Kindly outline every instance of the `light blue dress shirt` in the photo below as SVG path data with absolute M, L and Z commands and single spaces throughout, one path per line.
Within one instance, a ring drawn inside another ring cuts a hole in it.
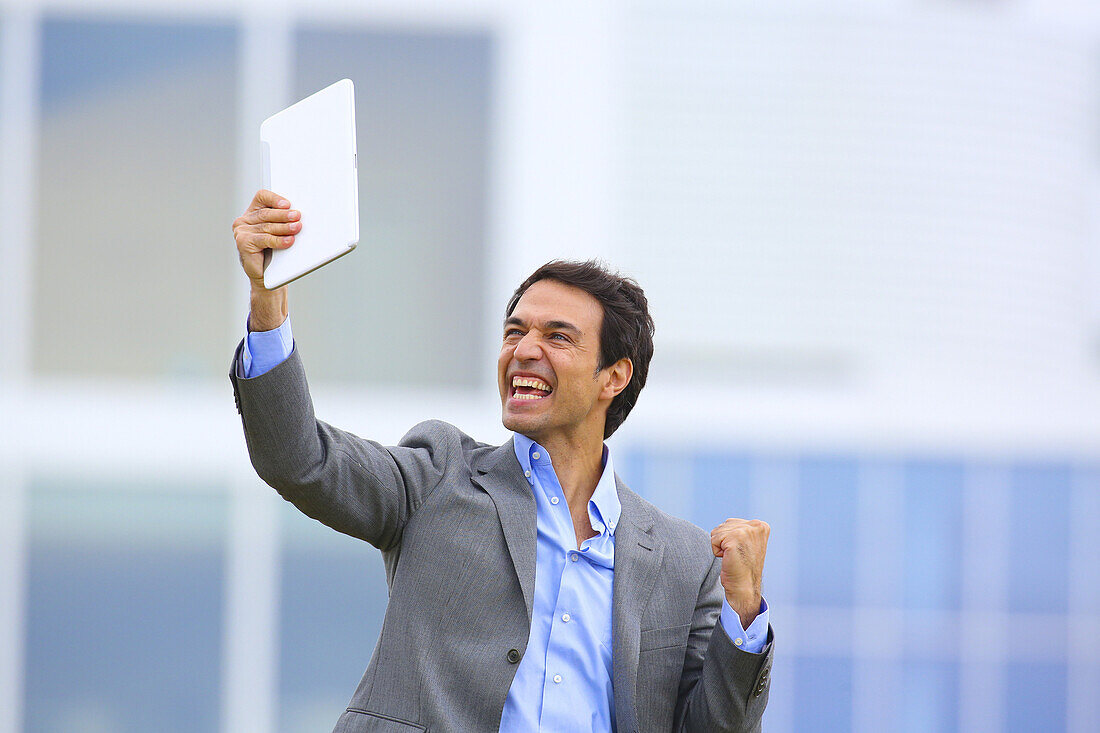
M 514 450 L 535 497 L 537 516 L 536 571 L 531 629 L 527 647 L 506 698 L 500 726 L 502 733 L 521 731 L 609 731 L 615 729 L 612 678 L 612 621 L 611 606 L 614 571 L 614 534 L 621 512 L 610 454 L 605 446 L 603 471 L 587 507 L 589 523 L 597 535 L 582 542 L 579 549 L 570 511 L 547 450 L 523 435 L 515 434 Z
M 547 451 L 523 435 L 515 434 L 514 444 L 517 457 L 536 499 L 537 548 L 533 614 L 529 640 L 504 705 L 500 729 L 503 733 L 571 730 L 614 731 L 611 607 L 614 572 L 614 533 L 621 514 L 610 451 L 604 446 L 604 469 L 588 506 L 589 523 L 598 534 L 576 547 L 576 536 L 566 500 Z M 240 359 L 246 379 L 259 376 L 285 360 L 294 348 L 289 316 L 280 327 L 271 331 L 248 333 Z M 759 614 L 746 631 L 738 616 L 723 598 L 720 623 L 743 651 L 759 654 L 765 644 L 769 618 L 767 602 L 762 602 Z

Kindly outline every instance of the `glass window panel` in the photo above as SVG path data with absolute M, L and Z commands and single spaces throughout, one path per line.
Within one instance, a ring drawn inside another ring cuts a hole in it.
M 815 457 L 802 460 L 799 466 L 798 533 L 798 595 L 801 603 L 851 606 L 854 592 L 855 523 L 857 486 L 857 464 L 854 459 Z
M 612 446 L 616 472 L 630 488 L 644 497 L 648 497 L 649 478 L 647 474 L 648 457 L 654 452 L 641 447 L 622 447 Z
M 120 485 L 118 481 L 90 487 L 84 479 L 33 481 L 29 495 L 26 660 L 26 730 L 33 733 L 72 731 L 139 733 L 156 730 L 167 733 L 217 729 L 219 713 L 223 594 L 227 502 L 223 494 L 159 482 L 151 488 Z
M 304 516 L 287 502 L 280 513 L 283 539 L 280 612 L 280 698 L 279 729 L 281 733 L 310 733 L 331 728 L 348 703 L 369 662 L 382 626 L 388 595 L 381 553 L 365 542 L 342 534 Z
M 942 662 L 910 661 L 904 665 L 903 678 L 902 705 L 899 718 L 904 733 L 925 733 L 932 731 L 951 733 L 957 729 L 958 705 L 958 667 L 956 663 Z
M 236 164 L 235 145 L 237 115 L 236 32 L 232 27 L 171 23 L 47 19 L 43 26 L 41 90 L 42 108 L 33 306 L 33 369 L 40 374 L 221 377 L 232 349 L 229 336 L 234 280 L 238 275 L 229 227 L 234 217 Z
M 708 532 L 729 517 L 749 519 L 754 518 L 752 496 L 752 459 L 744 454 L 709 452 L 696 455 L 694 463 L 694 477 L 695 495 L 694 510 L 690 519 Z
M 797 701 L 793 711 L 793 731 L 814 731 L 818 733 L 846 733 L 852 730 L 852 663 L 850 659 L 829 657 L 799 657 L 794 659 L 794 691 L 792 698 Z
M 958 610 L 960 601 L 960 563 L 962 528 L 962 500 L 964 481 L 964 466 L 958 462 L 914 461 L 904 466 L 904 515 L 905 531 L 903 589 L 906 608 Z
M 1027 733 L 1044 730 L 1062 730 L 1066 720 L 1067 686 L 1067 668 L 1061 664 L 1016 662 L 1008 664 L 1007 675 L 1007 688 L 1005 698 L 1007 702 L 1006 729 L 1007 733 Z
M 1009 540 L 1009 606 L 1012 611 L 1066 613 L 1068 598 L 1069 530 L 1069 511 L 1072 471 L 1068 466 L 1048 464 L 1026 464 L 1015 467 L 1012 472 L 1011 505 Z
M 659 448 L 648 448 L 625 452 L 615 452 L 615 472 L 625 479 L 628 486 L 664 511 L 678 517 L 690 520 L 695 505 L 696 493 L 693 485 L 691 468 L 693 459 L 691 453 L 685 450 L 670 450 Z
M 391 31 L 308 31 L 297 34 L 296 97 L 303 97 L 345 76 L 355 82 L 360 207 L 360 245 L 357 252 L 291 286 L 295 334 L 312 376 L 343 380 L 475 386 L 492 378 L 494 365 L 485 361 L 483 293 L 485 285 L 488 134 L 492 43 L 486 33 L 434 34 Z M 503 318 L 503 304 L 489 316 Z

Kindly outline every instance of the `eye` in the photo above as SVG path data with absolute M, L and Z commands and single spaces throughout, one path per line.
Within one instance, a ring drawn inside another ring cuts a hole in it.
M 552 333 L 549 338 L 555 340 L 559 340 L 563 341 L 568 342 L 570 341 L 569 337 L 562 333 Z
M 504 334 L 504 338 L 510 338 L 520 336 L 522 336 L 522 332 L 518 329 L 514 328 L 510 328 L 505 330 Z

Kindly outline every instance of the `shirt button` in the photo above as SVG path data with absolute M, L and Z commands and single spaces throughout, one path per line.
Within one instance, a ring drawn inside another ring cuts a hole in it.
M 560 684 L 562 680 L 562 679 L 561 675 L 554 675 L 553 680 L 556 684 Z
M 735 645 L 740 646 L 743 644 L 743 639 L 739 637 L 735 639 Z
M 526 470 L 524 473 L 525 477 L 529 477 L 528 478 L 531 476 L 531 472 L 530 470 Z
M 558 497 L 551 497 L 550 502 L 554 505 L 558 505 L 559 501 Z
M 538 452 L 534 452 L 532 458 L 533 456 L 533 459 L 537 460 L 540 458 L 540 454 Z
M 578 555 L 575 553 L 570 553 L 570 560 L 574 562 L 578 562 Z
M 565 612 L 562 616 L 562 621 L 566 623 L 570 622 L 571 618 L 570 614 L 566 613 Z

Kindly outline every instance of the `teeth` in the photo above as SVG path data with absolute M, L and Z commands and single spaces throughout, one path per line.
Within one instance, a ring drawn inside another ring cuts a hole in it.
M 542 399 L 542 397 L 538 395 L 530 394 L 522 394 L 518 393 L 513 395 L 513 399 L 520 400 L 535 400 Z
M 513 387 L 527 387 L 541 390 L 542 391 L 550 392 L 552 389 L 548 384 L 536 378 L 535 378 L 517 376 L 513 378 Z

